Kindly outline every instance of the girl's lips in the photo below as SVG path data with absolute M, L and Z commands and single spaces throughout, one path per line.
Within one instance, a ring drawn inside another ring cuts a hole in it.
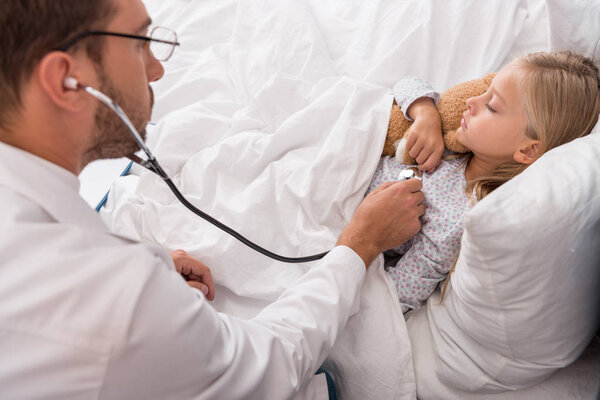
M 467 128 L 466 119 L 465 121 L 464 113 L 463 116 L 461 120 L 461 126 L 463 129 L 464 130 L 468 129 Z

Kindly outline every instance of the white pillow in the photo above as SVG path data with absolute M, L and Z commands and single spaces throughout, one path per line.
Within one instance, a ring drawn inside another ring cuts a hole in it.
M 507 183 L 477 204 L 466 217 L 460 257 L 451 280 L 451 290 L 442 304 L 430 301 L 428 305 L 429 321 L 437 357 L 436 372 L 442 382 L 460 389 L 473 392 L 510 390 L 530 386 L 545 379 L 556 370 L 569 364 L 578 358 L 599 328 L 600 310 L 600 123 L 594 133 L 548 152 L 523 173 Z
M 549 43 L 550 51 L 571 50 L 591 58 L 600 65 L 600 0 L 546 0 L 548 20 Z

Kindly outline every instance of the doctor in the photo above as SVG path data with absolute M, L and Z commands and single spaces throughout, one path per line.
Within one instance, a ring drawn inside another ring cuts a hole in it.
M 209 271 L 199 261 L 175 253 L 175 266 L 167 251 L 152 245 L 130 241 L 110 233 L 93 210 L 78 196 L 78 174 L 90 160 L 124 156 L 138 150 L 126 129 L 112 112 L 83 91 L 68 90 L 62 83 L 69 75 L 108 94 L 123 108 L 141 132 L 150 118 L 153 98 L 149 83 L 161 78 L 164 68 L 149 50 L 148 28 L 151 21 L 141 0 L 47 0 L 43 1 L 3 0 L 0 14 L 0 320 L 0 398 L 12 399 L 261 399 L 316 398 L 322 388 L 311 379 L 350 316 L 357 311 L 357 295 L 368 266 L 380 252 L 405 242 L 420 229 L 419 217 L 425 211 L 419 180 L 385 185 L 366 198 L 328 256 L 254 319 L 242 320 L 217 313 L 200 293 L 190 289 L 177 271 L 191 273 L 199 285 L 209 287 L 208 297 L 213 297 Z

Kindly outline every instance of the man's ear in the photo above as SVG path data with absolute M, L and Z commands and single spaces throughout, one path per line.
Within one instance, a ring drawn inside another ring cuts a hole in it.
M 539 151 L 540 153 L 540 144 L 539 140 L 529 140 L 524 144 L 514 154 L 514 160 L 522 164 L 530 164 L 534 162 L 540 156 Z
M 75 64 L 73 58 L 67 53 L 58 51 L 54 51 L 46 55 L 39 64 L 36 72 L 38 79 L 39 85 L 49 101 L 53 103 L 58 107 L 73 111 L 80 109 L 83 104 L 81 92 L 75 91 L 64 86 L 64 79 L 70 76 L 78 77 L 74 72 Z

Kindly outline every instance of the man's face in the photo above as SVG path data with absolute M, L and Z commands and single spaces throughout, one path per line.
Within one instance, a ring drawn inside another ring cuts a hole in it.
M 99 104 L 95 117 L 95 127 L 94 138 L 92 146 L 87 153 L 87 160 L 92 161 L 97 159 L 118 158 L 132 154 L 139 150 L 139 146 L 126 126 L 120 118 L 113 111 L 103 104 Z M 101 73 L 99 90 L 109 97 L 124 110 L 134 126 L 142 138 L 146 139 L 146 126 L 150 118 L 153 105 L 153 95 L 152 88 L 148 87 L 150 94 L 150 100 L 149 104 L 139 104 L 140 102 L 127 100 L 125 94 L 114 86 L 106 74 Z
M 106 36 L 103 51 L 103 59 L 97 70 L 99 85 L 98 89 L 114 100 L 125 112 L 142 137 L 145 138 L 145 128 L 150 119 L 153 103 L 153 92 L 148 83 L 160 79 L 164 71 L 160 63 L 151 55 L 145 42 L 141 40 Z M 102 158 L 116 158 L 130 155 L 139 149 L 128 129 L 116 114 L 103 104 L 99 103 L 95 118 L 95 130 L 93 139 L 85 158 L 87 162 Z M 140 0 L 114 0 L 117 7 L 116 15 L 106 28 L 107 31 L 146 36 L 150 20 Z

